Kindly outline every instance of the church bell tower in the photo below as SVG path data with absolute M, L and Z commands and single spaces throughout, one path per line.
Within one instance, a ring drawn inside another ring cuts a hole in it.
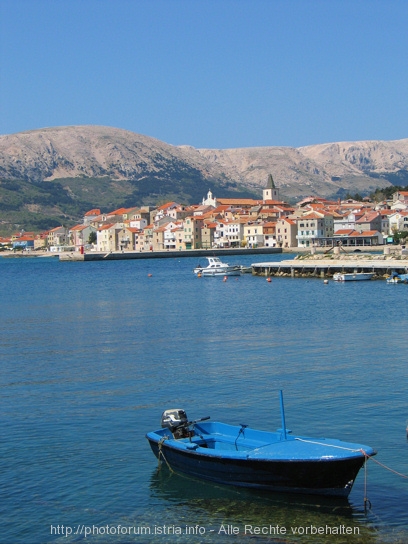
M 269 174 L 266 189 L 263 190 L 263 199 L 264 201 L 269 200 L 275 200 L 275 201 L 279 200 L 279 189 L 276 188 L 273 178 L 271 174 Z

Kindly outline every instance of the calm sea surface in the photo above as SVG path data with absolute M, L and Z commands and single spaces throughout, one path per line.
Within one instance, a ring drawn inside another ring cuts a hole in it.
M 341 284 L 314 279 L 275 279 L 269 284 L 263 277 L 197 278 L 192 272 L 198 258 L 76 263 L 61 263 L 55 258 L 0 259 L 0 543 L 144 542 L 207 542 L 408 543 L 408 479 L 369 460 L 366 495 L 372 508 L 364 512 L 364 469 L 360 473 L 349 499 L 342 501 L 312 497 L 263 494 L 209 484 L 172 474 L 164 467 L 159 471 L 144 434 L 159 427 L 161 412 L 168 408 L 184 408 L 191 420 L 208 415 L 215 420 L 273 430 L 280 426 L 278 390 L 284 389 L 287 426 L 297 434 L 334 437 L 370 445 L 379 451 L 376 460 L 402 475 L 408 475 L 407 419 L 408 287 L 378 281 Z M 229 263 L 251 264 L 284 257 L 230 256 Z

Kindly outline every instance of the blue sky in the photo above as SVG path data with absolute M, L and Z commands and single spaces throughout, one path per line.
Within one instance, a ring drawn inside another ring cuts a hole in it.
M 0 135 L 52 126 L 93 124 L 117 127 L 154 137 L 173 145 L 186 144 L 203 148 L 228 148 L 262 146 L 298 146 L 349 140 L 388 140 L 408 138 L 408 0 L 0 0 Z

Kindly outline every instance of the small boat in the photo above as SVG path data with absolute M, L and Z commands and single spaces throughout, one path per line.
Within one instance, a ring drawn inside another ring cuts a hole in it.
M 354 281 L 371 280 L 374 275 L 374 271 L 373 273 L 359 273 L 355 272 L 353 273 L 335 273 L 333 276 L 333 280 L 338 281 Z
M 241 274 L 241 270 L 239 265 L 236 266 L 221 262 L 221 260 L 217 257 L 205 257 L 208 261 L 208 266 L 203 266 L 199 265 L 194 269 L 194 273 L 198 275 L 205 276 L 237 276 Z
M 394 273 L 389 277 L 386 279 L 387 283 L 391 284 L 404 283 L 408 283 L 408 274 L 402 274 Z
M 293 435 L 290 430 L 286 429 L 282 393 L 280 395 L 282 427 L 275 432 L 256 430 L 246 425 L 231 425 L 219 422 L 210 422 L 208 417 L 189 422 L 185 411 L 181 409 L 166 410 L 162 415 L 161 428 L 146 435 L 155 456 L 173 471 L 218 483 L 270 491 L 337 496 L 347 497 L 351 490 L 357 474 L 368 458 L 375 455 L 376 451 L 365 445 L 326 438 L 315 438 Z

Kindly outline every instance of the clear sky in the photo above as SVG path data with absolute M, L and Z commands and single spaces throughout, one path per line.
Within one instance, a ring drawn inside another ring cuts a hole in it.
M 153 137 L 173 145 L 186 144 L 202 148 L 227 148 L 261 146 L 297 146 L 351 140 L 394 140 L 408 137 L 408 0 L 0 0 L 0 135 L 53 126 L 93 124 L 116 127 Z

